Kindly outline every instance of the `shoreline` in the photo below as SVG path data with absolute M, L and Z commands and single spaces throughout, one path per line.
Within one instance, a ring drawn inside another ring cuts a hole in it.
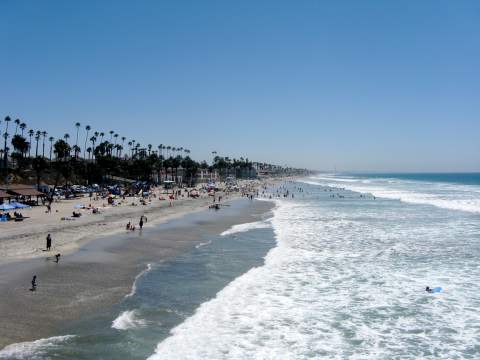
M 236 195 L 225 201 L 229 206 L 218 212 L 203 211 L 205 202 L 211 203 L 211 198 L 195 202 L 196 206 L 174 207 L 175 211 L 166 215 L 164 211 L 152 210 L 157 216 L 145 211 L 149 215 L 148 226 L 141 232 L 125 232 L 124 227 L 125 219 L 121 220 L 122 226 L 114 232 L 75 242 L 76 247 L 71 247 L 68 255 L 62 256 L 59 264 L 38 257 L 0 264 L 0 289 L 7 299 L 0 304 L 0 313 L 3 321 L 0 327 L 0 349 L 10 344 L 55 336 L 58 330 L 75 321 L 102 311 L 123 300 L 132 290 L 132 285 L 140 272 L 144 270 L 148 262 L 162 262 L 193 248 L 199 243 L 200 236 L 208 233 L 217 234 L 236 224 L 253 220 L 273 207 L 272 203 L 256 201 L 252 203 Z M 172 224 L 181 224 L 194 217 L 205 218 L 194 226 L 181 227 L 175 234 L 169 232 L 168 227 Z M 32 272 L 38 276 L 38 288 L 36 292 L 28 292 L 28 286 Z M 244 209 L 235 208 L 242 203 L 254 207 L 258 213 L 252 214 Z M 162 233 L 169 234 L 166 238 Z
M 169 206 L 169 200 L 160 200 L 160 196 L 167 197 L 162 189 L 157 188 L 153 191 L 154 195 L 147 199 L 146 205 L 142 205 L 142 199 L 138 197 L 130 197 L 119 201 L 117 206 L 106 205 L 106 199 L 97 199 L 85 197 L 72 200 L 62 200 L 52 203 L 52 213 L 46 214 L 44 205 L 22 211 L 27 218 L 20 223 L 14 222 L 0 224 L 0 265 L 28 259 L 45 257 L 45 237 L 50 233 L 53 239 L 52 249 L 49 253 L 59 252 L 63 255 L 70 254 L 85 245 L 101 236 L 108 236 L 120 233 L 125 230 L 127 222 L 137 225 L 141 216 L 147 216 L 148 220 L 145 227 L 162 223 L 185 215 L 189 213 L 205 209 L 213 203 L 213 198 L 203 193 L 196 199 L 183 196 L 171 202 L 173 206 Z M 240 180 L 238 186 L 254 191 L 261 186 L 262 181 L 256 180 Z M 80 218 L 71 218 L 75 205 L 82 205 L 86 208 L 91 206 L 100 210 L 100 214 L 92 214 L 91 210 L 84 209 L 76 211 L 83 213 Z M 223 202 L 241 197 L 241 192 L 226 194 L 221 191 L 215 196 L 222 196 Z M 270 179 L 266 181 L 277 181 Z

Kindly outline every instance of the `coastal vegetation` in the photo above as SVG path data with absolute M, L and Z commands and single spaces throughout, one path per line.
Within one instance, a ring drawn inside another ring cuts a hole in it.
M 83 126 L 79 121 L 72 126 L 73 136 L 66 132 L 61 139 L 49 136 L 47 131 L 28 128 L 27 124 L 19 119 L 12 120 L 8 115 L 0 124 L 2 130 L 3 146 L 0 150 L 2 181 L 15 181 L 15 179 L 33 179 L 37 186 L 42 182 L 59 184 L 62 180 L 65 184 L 72 182 L 82 184 L 105 183 L 113 179 L 138 180 L 159 183 L 167 180 L 190 185 L 196 181 L 200 172 L 203 178 L 215 177 L 222 178 L 233 176 L 240 178 L 255 178 L 259 173 L 286 174 L 298 174 L 306 170 L 287 168 L 271 164 L 252 162 L 247 157 L 233 158 L 218 155 L 216 151 L 212 151 L 213 158 L 210 164 L 205 161 L 199 162 L 191 158 L 191 149 L 181 146 L 144 144 L 134 139 L 129 140 L 113 130 L 107 132 L 94 130 L 90 125 Z

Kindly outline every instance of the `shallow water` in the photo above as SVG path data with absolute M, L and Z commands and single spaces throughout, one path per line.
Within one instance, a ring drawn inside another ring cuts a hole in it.
M 12 358 L 20 358 L 29 351 L 40 359 L 315 359 L 439 359 L 480 359 L 480 267 L 480 219 L 475 207 L 480 193 L 480 184 L 468 184 L 382 177 L 323 176 L 283 185 L 296 195 L 294 199 L 277 198 L 273 216 L 266 214 L 264 220 L 236 226 L 221 234 L 203 239 L 192 251 L 166 263 L 152 264 L 136 279 L 133 294 L 107 314 L 77 325 L 65 333 L 77 336 L 27 345 Z M 429 295 L 424 288 L 442 286 L 445 292 Z M 11 354 L 19 346 L 6 349 Z

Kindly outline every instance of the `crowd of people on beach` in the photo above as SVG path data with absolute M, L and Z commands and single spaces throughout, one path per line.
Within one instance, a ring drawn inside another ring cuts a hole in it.
M 194 199 L 199 198 L 201 193 L 206 197 L 211 196 L 213 204 L 207 207 L 217 210 L 222 206 L 229 206 L 222 203 L 224 197 L 229 195 L 232 191 L 226 188 L 218 189 L 215 191 L 203 187 L 199 189 L 175 189 L 166 194 L 167 198 L 160 194 L 157 195 L 154 191 L 148 193 L 148 196 L 142 196 L 139 202 L 143 205 L 151 204 L 156 199 L 169 201 L 169 207 L 173 207 L 174 201 L 183 198 L 190 198 Z M 148 220 L 145 215 L 141 215 L 137 224 L 131 221 L 126 224 L 125 229 L 128 231 L 135 231 L 138 229 L 141 231 Z M 93 214 L 98 213 L 98 208 L 90 203 L 88 206 L 81 205 L 75 206 L 79 209 L 72 212 L 73 219 L 83 216 L 80 210 L 91 210 Z M 257 197 L 259 192 L 255 190 L 255 185 L 245 185 L 241 190 L 242 196 L 247 197 L 252 201 L 256 193 Z M 45 251 L 50 252 L 53 247 L 53 240 L 52 235 L 48 232 L 45 245 Z M 120 205 L 126 201 L 125 196 L 120 196 L 117 203 L 114 197 L 109 197 L 109 205 L 114 206 Z M 37 291 L 37 275 L 33 275 L 30 291 Z M 57 253 L 52 257 L 47 257 L 47 260 L 51 260 L 58 264 L 60 260 L 61 254 Z M 52 203 L 43 204 L 47 207 L 46 213 L 52 213 Z M 98 195 L 94 197 L 91 195 L 89 200 L 99 200 Z

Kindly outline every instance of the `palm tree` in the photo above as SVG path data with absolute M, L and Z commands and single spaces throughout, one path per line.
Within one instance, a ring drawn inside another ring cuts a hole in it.
M 103 142 L 104 134 L 105 136 L 104 132 L 100 132 L 99 136 L 100 134 L 100 143 L 102 143 Z
M 81 148 L 77 145 L 74 145 L 72 148 L 74 152 L 74 156 L 76 160 L 77 159 L 80 152 L 81 152 Z
M 34 130 L 32 129 L 30 129 L 28 133 L 29 135 L 30 140 L 29 141 L 29 158 L 31 155 L 31 150 L 32 138 L 34 134 Z
M 91 129 L 91 128 L 88 124 L 85 128 L 86 132 L 85 142 L 84 151 L 83 157 L 85 158 L 85 152 L 87 145 L 88 136 L 89 132 Z
M 119 136 L 119 134 L 117 133 L 114 134 L 115 142 L 114 144 L 117 145 L 117 140 Z
M 23 123 L 21 123 L 20 126 L 20 130 L 22 130 L 22 136 L 23 138 L 23 133 L 27 127 L 27 124 Z
M 132 152 L 132 145 L 133 145 L 132 141 L 130 141 L 127 143 L 129 147 L 129 152 Z M 133 153 L 132 154 L 133 156 Z
M 32 166 L 35 171 L 36 175 L 36 178 L 37 190 L 39 189 L 40 181 L 41 176 L 47 167 L 47 163 L 46 160 L 42 157 L 35 157 L 37 158 L 33 159 Z
M 159 152 L 159 156 L 160 158 L 163 154 L 162 152 L 163 148 L 163 144 L 160 144 L 158 147 Z
M 22 137 L 24 136 L 24 132 L 27 126 L 26 123 L 21 123 L 20 126 L 21 131 L 21 135 Z
M 166 147 L 167 153 L 167 158 L 171 157 L 169 156 L 170 152 L 170 151 L 172 148 L 170 145 Z
M 120 158 L 121 154 L 121 153 L 123 149 L 122 145 L 118 144 L 116 145 L 115 145 L 117 152 L 117 157 Z
M 35 135 L 36 145 L 36 152 L 35 157 L 38 157 L 38 143 L 40 139 L 41 133 L 38 129 Z
M 121 141 L 122 139 L 122 151 L 124 147 L 124 145 L 126 138 L 125 136 L 122 136 Z
M 110 136 L 110 142 L 114 141 L 113 140 L 113 136 L 114 132 L 112 129 L 110 132 L 109 130 Z
M 148 144 L 147 148 L 148 146 L 148 155 L 150 156 L 151 155 L 152 145 L 153 144 Z
M 7 168 L 8 151 L 7 148 L 7 140 L 9 135 L 8 134 L 8 125 L 11 120 L 12 119 L 8 116 L 6 116 L 4 120 L 6 125 L 5 131 L 3 137 L 4 135 L 4 167 Z
M 54 137 L 49 137 L 49 139 L 48 139 L 50 143 L 50 148 L 49 155 L 50 153 L 49 157 L 50 163 L 52 159 L 52 149 L 53 145 Z
M 90 139 L 90 140 L 92 144 L 92 148 L 91 146 L 92 150 L 91 159 L 94 159 L 95 155 L 96 144 L 97 138 L 96 136 L 92 136 Z M 97 132 L 96 132 L 97 134 L 99 133 Z
M 67 133 L 65 133 L 64 136 L 63 135 L 66 144 L 69 145 L 68 140 L 70 137 L 71 136 Z M 70 151 L 71 151 L 71 147 L 69 146 Z
M 15 152 L 22 158 L 23 158 L 27 150 L 29 145 L 25 138 L 17 134 L 13 136 L 11 143 L 13 147 Z
M 78 143 L 79 129 L 81 125 L 78 121 L 76 124 L 75 122 L 76 132 L 76 140 L 75 145 L 78 145 Z
M 88 157 L 90 161 L 91 158 L 92 148 L 90 147 L 89 146 L 86 150 L 89 156 Z
M 48 132 L 44 131 L 40 134 L 43 136 L 42 151 L 42 157 L 44 157 L 45 153 L 44 155 L 45 147 L 45 140 L 47 133 Z
M 16 125 L 15 131 L 14 135 L 17 135 L 17 131 L 20 124 L 20 119 L 17 118 L 14 122 Z
M 212 151 L 212 165 L 214 162 L 214 160 L 213 160 L 216 156 L 217 155 L 217 151 Z

